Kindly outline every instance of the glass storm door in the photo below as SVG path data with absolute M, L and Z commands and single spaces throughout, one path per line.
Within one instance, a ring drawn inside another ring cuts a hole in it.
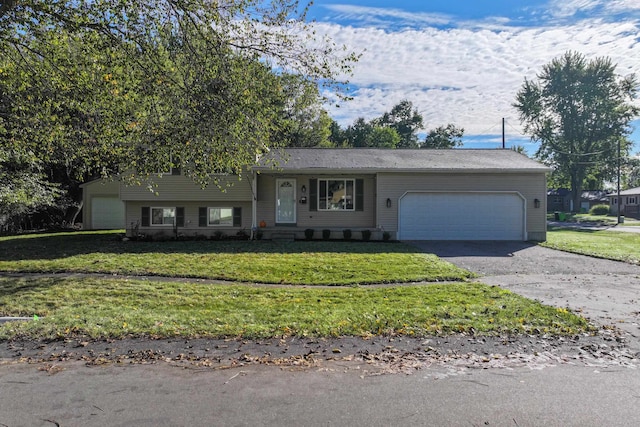
M 292 224 L 296 223 L 296 179 L 278 179 L 276 182 L 277 187 L 276 196 L 276 223 L 287 223 Z

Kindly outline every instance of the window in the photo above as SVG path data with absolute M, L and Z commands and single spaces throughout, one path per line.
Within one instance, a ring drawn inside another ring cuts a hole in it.
M 145 227 L 152 226 L 171 226 L 184 227 L 184 218 L 185 214 L 184 207 L 142 207 L 141 212 L 141 226 Z
M 210 226 L 215 227 L 242 227 L 242 211 L 241 207 L 199 207 L 199 219 L 198 223 L 200 227 L 206 227 Z
M 233 226 L 233 208 L 226 208 L 228 207 L 221 208 L 215 207 L 217 208 L 208 208 L 208 225 L 213 226 Z
M 636 201 L 636 197 L 627 197 L 626 205 L 627 204 L 634 204 L 638 203 Z
M 175 208 L 151 208 L 151 225 L 174 225 L 176 214 Z
M 320 179 L 318 182 L 318 210 L 354 210 L 354 196 L 355 180 L 351 179 L 331 179 L 326 180 Z

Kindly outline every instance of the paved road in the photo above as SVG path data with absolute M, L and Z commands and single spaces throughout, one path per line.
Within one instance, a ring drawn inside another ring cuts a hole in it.
M 415 426 L 640 426 L 640 372 L 638 360 L 628 353 L 612 358 L 581 357 L 583 352 L 567 354 L 556 351 L 533 351 L 525 355 L 507 352 L 500 354 L 463 354 L 447 358 L 420 357 L 412 370 L 411 359 L 398 359 L 410 369 L 388 370 L 374 368 L 364 359 L 324 361 L 313 367 L 247 365 L 225 370 L 161 362 L 151 365 L 84 365 L 77 362 L 56 362 L 28 364 L 0 360 L 0 426 L 250 426 L 329 426 L 333 425 L 372 426 L 400 425 Z M 547 303 L 579 309 L 601 325 L 615 324 L 627 331 L 630 347 L 638 347 L 637 300 L 640 289 L 640 267 L 564 253 L 524 243 L 418 242 L 422 249 L 483 275 L 480 281 L 505 287 Z M 603 341 L 599 345 L 606 350 L 609 346 Z
M 626 368 L 579 367 L 564 365 L 537 370 L 527 368 L 470 370 L 436 367 L 421 370 L 412 375 L 388 375 L 362 378 L 356 365 L 342 366 L 335 364 L 322 369 L 295 371 L 258 366 L 219 371 L 175 369 L 167 365 L 122 367 L 70 367 L 56 374 L 47 374 L 27 365 L 0 366 L 0 425 L 37 427 L 112 426 L 435 426 L 639 426 L 640 371 Z

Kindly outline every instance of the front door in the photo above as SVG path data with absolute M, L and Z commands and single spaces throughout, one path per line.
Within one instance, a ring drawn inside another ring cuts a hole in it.
M 296 179 L 279 179 L 275 181 L 277 186 L 276 195 L 276 223 L 281 224 L 296 224 Z

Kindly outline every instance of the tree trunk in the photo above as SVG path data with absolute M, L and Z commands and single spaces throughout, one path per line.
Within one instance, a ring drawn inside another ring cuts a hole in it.
M 571 192 L 573 204 L 571 208 L 571 212 L 578 213 L 580 212 L 581 195 L 582 191 L 582 186 L 584 179 L 584 173 L 581 171 L 575 171 L 571 175 Z

